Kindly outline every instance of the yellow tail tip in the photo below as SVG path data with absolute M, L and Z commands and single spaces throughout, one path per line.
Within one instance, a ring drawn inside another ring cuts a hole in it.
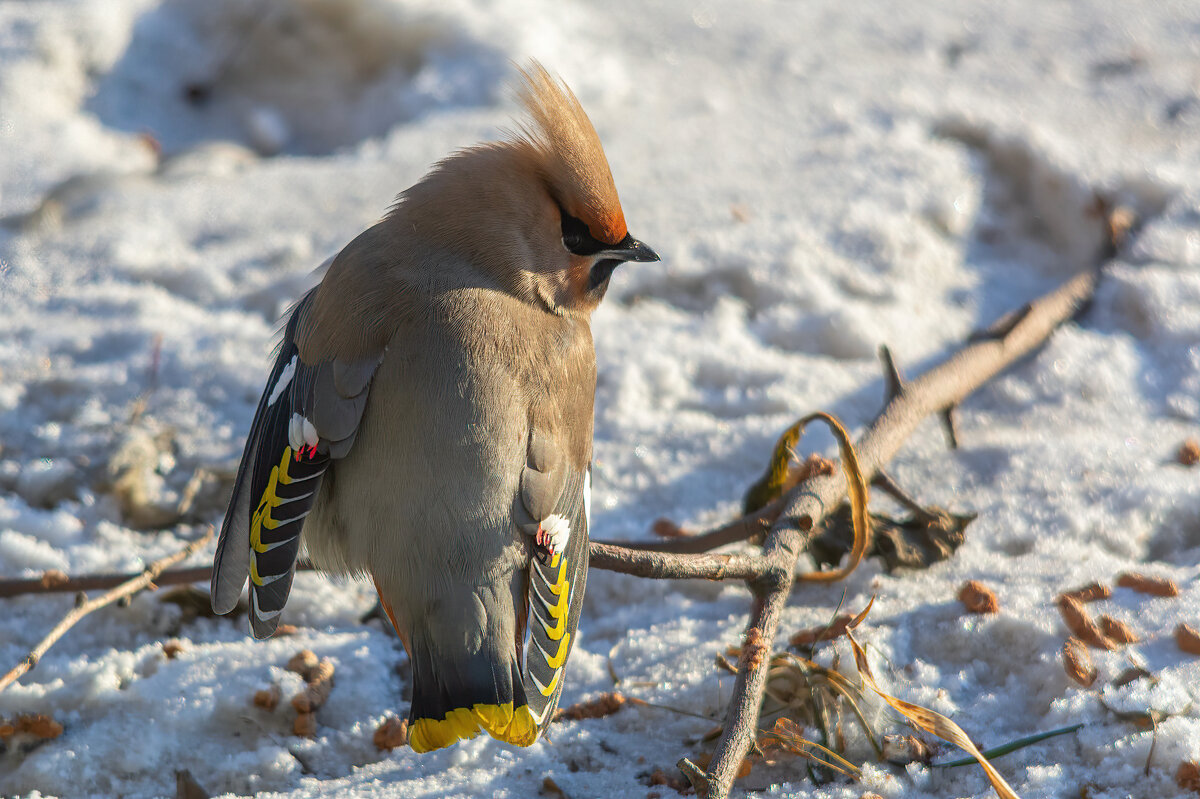
M 538 738 L 538 727 L 527 705 L 522 705 L 514 709 L 512 703 L 498 704 L 481 704 L 468 708 L 456 708 L 448 711 L 443 719 L 423 718 L 415 720 L 410 737 L 410 746 L 415 752 L 423 753 L 450 746 L 460 740 L 472 738 L 482 729 L 498 740 L 514 745 L 524 747 L 532 745 Z

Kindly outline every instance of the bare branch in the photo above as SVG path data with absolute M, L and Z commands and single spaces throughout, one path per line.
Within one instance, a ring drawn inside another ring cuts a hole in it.
M 783 510 L 785 499 L 781 498 L 774 501 L 752 514 L 741 517 L 719 528 L 702 534 L 686 535 L 665 540 L 638 542 L 592 542 L 593 547 L 598 543 L 630 550 L 684 554 L 705 553 L 727 544 L 743 541 L 767 532 Z
M 50 647 L 81 619 L 95 610 L 118 601 L 150 586 L 160 574 L 169 567 L 186 559 L 211 541 L 214 532 L 211 526 L 206 533 L 182 549 L 147 566 L 141 574 L 100 596 L 82 603 L 69 612 L 42 641 L 38 643 L 22 661 L 0 679 L 0 692 L 33 668 Z

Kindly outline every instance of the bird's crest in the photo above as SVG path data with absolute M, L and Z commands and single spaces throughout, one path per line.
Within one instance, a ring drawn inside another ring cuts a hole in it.
M 566 211 L 586 224 L 592 236 L 610 245 L 619 242 L 627 235 L 626 224 L 608 163 L 597 133 L 574 93 L 563 83 L 551 75 L 540 63 L 533 61 L 528 68 L 521 68 L 522 83 L 517 89 L 517 97 L 532 118 L 532 125 L 521 124 L 521 137 L 537 151 L 552 192 Z

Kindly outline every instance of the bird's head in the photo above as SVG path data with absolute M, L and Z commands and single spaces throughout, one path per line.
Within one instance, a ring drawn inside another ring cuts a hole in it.
M 426 237 L 430 243 L 464 257 L 465 263 L 516 296 L 561 314 L 590 314 L 603 297 L 614 269 L 622 263 L 657 261 L 659 255 L 629 234 L 613 179 L 599 137 L 574 93 L 535 61 L 522 71 L 517 96 L 529 116 L 507 140 L 468 148 L 445 159 L 429 175 L 403 194 L 394 215 L 402 217 L 410 232 Z

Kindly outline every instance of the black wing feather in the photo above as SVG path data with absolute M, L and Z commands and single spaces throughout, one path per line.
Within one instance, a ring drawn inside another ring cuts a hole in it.
M 369 383 L 380 358 L 375 357 L 348 365 L 332 362 L 309 365 L 300 360 L 297 339 L 299 324 L 312 301 L 315 289 L 296 306 L 289 320 L 269 379 L 258 406 L 219 539 L 212 583 L 212 601 L 215 612 L 226 613 L 236 607 L 243 585 L 250 579 L 250 625 L 255 636 L 262 639 L 274 633 L 293 580 L 304 521 L 318 497 L 323 476 L 333 457 L 344 457 L 353 441 L 365 405 Z M 352 374 L 356 379 L 335 384 L 334 375 Z

